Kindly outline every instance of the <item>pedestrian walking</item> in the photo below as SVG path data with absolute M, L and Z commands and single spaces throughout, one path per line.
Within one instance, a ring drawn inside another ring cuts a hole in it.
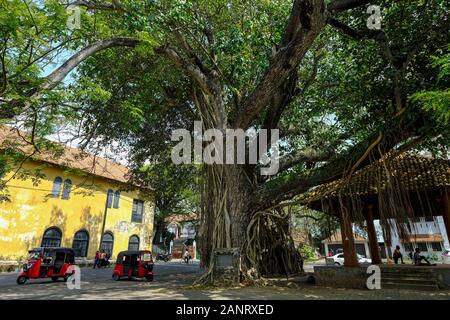
M 94 270 L 97 267 L 99 267 L 100 253 L 100 251 L 96 251 L 95 256 L 93 268 Z

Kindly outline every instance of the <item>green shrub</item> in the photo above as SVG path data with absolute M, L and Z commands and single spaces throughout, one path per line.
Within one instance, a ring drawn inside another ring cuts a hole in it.
M 315 252 L 314 248 L 306 244 L 301 244 L 298 249 L 304 260 L 315 258 Z

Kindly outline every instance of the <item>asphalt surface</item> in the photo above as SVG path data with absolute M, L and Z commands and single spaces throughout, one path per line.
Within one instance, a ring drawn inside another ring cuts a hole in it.
M 119 281 L 113 281 L 112 276 L 113 268 L 94 269 L 85 267 L 81 268 L 81 278 L 80 289 L 68 289 L 67 284 L 62 279 L 54 283 L 50 278 L 42 279 L 33 279 L 28 281 L 22 285 L 17 285 L 16 281 L 18 273 L 0 273 L 0 299 L 106 299 L 110 298 L 115 299 L 135 299 L 169 298 L 161 289 L 167 290 L 187 285 L 191 285 L 201 272 L 198 263 L 183 264 L 178 261 L 173 261 L 169 262 L 160 262 L 156 263 L 153 270 L 155 274 L 154 281 L 149 282 L 144 279 L 122 279 Z
M 287 278 L 285 284 L 276 286 L 256 287 L 215 288 L 195 287 L 191 286 L 202 272 L 197 263 L 187 265 L 175 260 L 167 263 L 159 262 L 154 267 L 155 276 L 154 281 L 148 282 L 144 279 L 112 281 L 112 268 L 101 269 L 81 268 L 81 289 L 69 289 L 64 281 L 53 282 L 49 279 L 30 280 L 23 285 L 16 285 L 17 273 L 0 273 L 0 299 L 14 300 L 19 299 L 30 299 L 47 300 L 58 299 L 81 300 L 85 299 L 120 300 L 130 299 L 135 300 L 185 300 L 189 299 L 198 300 L 220 299 L 225 300 L 240 300 L 244 299 L 257 300 L 320 300 L 324 299 L 337 300 L 413 300 L 450 300 L 450 290 L 444 290 L 432 292 L 397 290 L 361 290 L 320 287 L 304 284 L 300 285 L 290 282 Z M 313 263 L 305 266 L 306 271 L 313 268 Z

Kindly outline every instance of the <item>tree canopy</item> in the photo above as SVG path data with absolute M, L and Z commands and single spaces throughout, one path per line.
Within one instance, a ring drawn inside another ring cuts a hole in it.
M 163 182 L 173 178 L 169 185 L 160 185 L 174 201 L 195 181 L 202 193 L 202 210 L 210 224 L 205 224 L 205 242 L 214 247 L 242 246 L 247 228 L 257 213 L 270 210 L 317 185 L 347 175 L 372 160 L 394 150 L 398 152 L 410 149 L 427 150 L 447 157 L 450 133 L 448 106 L 448 37 L 449 21 L 447 4 L 445 0 L 375 1 L 381 10 L 381 30 L 367 29 L 368 1 L 360 0 L 276 0 L 272 1 L 232 0 L 74 1 L 81 9 L 79 28 L 68 28 L 67 21 L 74 14 L 58 1 L 1 0 L 0 79 L 0 117 L 4 122 L 27 128 L 34 134 L 46 135 L 65 130 L 77 138 L 79 146 L 91 151 L 106 145 L 130 153 L 129 161 L 138 178 Z M 279 129 L 281 133 L 280 171 L 271 177 L 259 175 L 258 165 L 175 168 L 170 164 L 171 131 L 178 128 L 192 129 L 194 120 L 202 120 L 204 128 Z

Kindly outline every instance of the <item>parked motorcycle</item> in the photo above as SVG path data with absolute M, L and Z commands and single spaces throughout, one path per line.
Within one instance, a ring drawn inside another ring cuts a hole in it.
M 171 254 L 169 253 L 157 253 L 156 257 L 156 261 L 162 261 L 167 262 L 171 260 L 172 258 Z

